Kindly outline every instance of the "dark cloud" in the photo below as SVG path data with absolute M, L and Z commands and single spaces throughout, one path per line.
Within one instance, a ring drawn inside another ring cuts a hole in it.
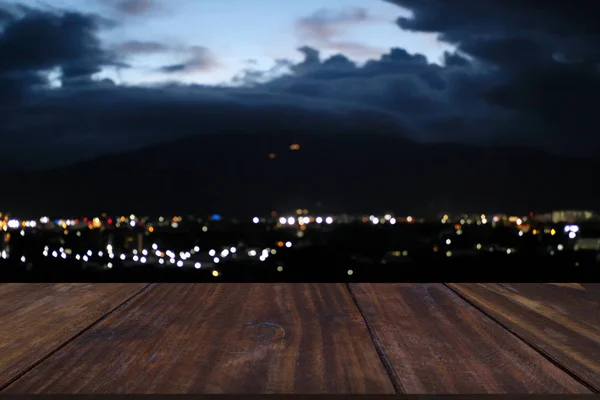
M 157 2 L 154 0 L 102 0 L 106 3 L 114 8 L 121 13 L 128 15 L 136 16 L 145 14 L 157 8 Z
M 0 37 L 0 84 L 5 96 L 14 96 L 38 86 L 48 84 L 48 73 L 56 69 L 60 72 L 63 85 L 67 85 L 73 82 L 90 79 L 92 75 L 100 71 L 102 66 L 119 64 L 114 56 L 103 50 L 96 33 L 102 20 L 94 16 L 70 12 L 57 13 L 30 9 L 22 7 L 2 10 L 9 16 L 2 19 Z
M 175 73 L 182 74 L 202 72 L 210 71 L 219 65 L 219 64 L 214 55 L 210 50 L 202 46 L 192 46 L 186 49 L 186 57 L 183 62 L 164 66 L 158 69 L 162 72 L 171 74 Z
M 381 49 L 353 41 L 345 41 L 340 38 L 349 27 L 376 21 L 377 19 L 369 14 L 367 10 L 363 8 L 347 8 L 345 9 L 321 9 L 316 11 L 312 14 L 297 20 L 295 26 L 297 34 L 301 40 L 319 48 L 344 52 L 352 55 L 365 56 L 369 57 L 381 53 Z
M 130 55 L 135 54 L 149 54 L 166 52 L 171 50 L 171 47 L 164 43 L 153 41 L 146 41 L 133 40 L 129 41 L 123 42 L 116 46 L 116 50 L 122 53 Z
M 477 68 L 487 71 L 488 79 L 477 82 L 480 98 L 492 105 L 499 106 L 511 114 L 512 131 L 556 148 L 591 149 L 598 150 L 598 143 L 594 105 L 600 103 L 600 76 L 598 72 L 600 61 L 600 2 L 590 0 L 567 2 L 555 0 L 540 2 L 493 0 L 483 2 L 475 0 L 445 1 L 391 0 L 395 4 L 412 10 L 414 18 L 399 18 L 398 25 L 403 29 L 421 32 L 437 32 L 442 40 L 456 45 L 460 51 L 468 55 L 481 65 Z

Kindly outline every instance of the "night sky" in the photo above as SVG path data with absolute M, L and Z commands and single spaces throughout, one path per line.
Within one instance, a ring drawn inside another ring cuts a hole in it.
M 593 0 L 483 0 L 326 0 L 283 1 L 265 0 L 62 0 L 9 2 L 0 0 L 0 138 L 3 152 L 1 164 L 22 168 L 46 168 L 112 152 L 125 151 L 194 134 L 228 132 L 228 127 L 243 124 L 248 133 L 269 131 L 273 115 L 285 114 L 288 125 L 313 120 L 313 134 L 343 134 L 349 125 L 363 126 L 367 141 L 371 120 L 382 130 L 417 141 L 536 146 L 563 154 L 587 155 L 600 153 L 597 116 L 600 94 L 600 2 Z

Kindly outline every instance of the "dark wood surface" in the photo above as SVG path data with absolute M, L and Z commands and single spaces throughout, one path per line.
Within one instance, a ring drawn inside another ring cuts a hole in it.
M 132 296 L 139 292 L 146 285 L 140 284 L 1 284 L 0 289 L 0 389 L 4 386 L 81 332 Z
M 450 287 L 495 319 L 553 360 L 561 365 L 596 390 L 600 392 L 600 283 L 544 284 L 519 283 L 503 284 L 449 284 Z
M 393 393 L 394 389 L 371 342 L 366 325 L 344 284 L 158 284 L 86 332 L 6 389 L 5 393 L 235 393 Z
M 211 284 L 0 284 L 0 391 L 4 394 L 34 393 L 89 394 L 148 393 L 158 394 L 179 393 L 421 393 L 440 394 L 463 393 L 598 393 L 600 370 L 600 284 Z
M 378 338 L 383 352 L 393 368 L 393 378 L 405 393 L 457 394 L 502 393 L 590 393 L 585 387 L 493 321 L 468 304 L 442 284 L 351 284 L 351 288 L 369 324 Z

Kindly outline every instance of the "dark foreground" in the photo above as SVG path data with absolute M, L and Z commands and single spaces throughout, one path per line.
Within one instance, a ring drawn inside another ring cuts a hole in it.
M 79 393 L 90 394 L 143 393 L 466 393 L 598 393 L 600 385 L 600 284 L 364 284 L 360 283 L 314 284 L 23 284 L 0 284 L 0 393 Z

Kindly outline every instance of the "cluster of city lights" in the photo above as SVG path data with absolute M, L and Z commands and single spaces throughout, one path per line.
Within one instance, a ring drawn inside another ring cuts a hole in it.
M 50 257 L 66 259 L 73 256 L 77 261 L 90 262 L 95 255 L 101 258 L 106 256 L 110 260 L 117 258 L 123 261 L 128 261 L 128 257 L 132 262 L 142 264 L 153 263 L 157 263 L 161 265 L 170 264 L 181 268 L 187 265 L 191 265 L 196 269 L 201 269 L 203 266 L 201 262 L 191 260 L 192 256 L 200 253 L 200 247 L 196 246 L 188 251 L 183 251 L 178 254 L 171 250 L 160 250 L 157 244 L 152 244 L 152 250 L 144 249 L 140 251 L 134 249 L 130 255 L 123 253 L 116 255 L 113 250 L 113 245 L 106 245 L 106 252 L 102 251 L 94 251 L 90 249 L 82 254 L 73 254 L 72 250 L 61 247 L 57 250 L 50 250 L 48 246 L 44 246 L 43 253 L 44 257 Z M 239 250 L 234 246 L 229 246 L 219 251 L 211 249 L 206 253 L 212 260 L 212 267 L 231 256 L 236 254 Z M 261 250 L 249 249 L 245 252 L 249 258 L 256 258 L 262 262 L 266 261 L 269 256 L 277 253 L 277 249 L 265 248 Z M 114 265 L 112 261 L 108 261 L 104 266 L 108 269 L 112 269 Z M 284 244 L 289 249 L 293 244 L 289 241 Z M 213 270 L 213 276 L 219 276 L 219 271 Z M 280 264 L 276 269 L 280 272 L 284 269 Z M 26 262 L 24 255 L 20 261 Z

